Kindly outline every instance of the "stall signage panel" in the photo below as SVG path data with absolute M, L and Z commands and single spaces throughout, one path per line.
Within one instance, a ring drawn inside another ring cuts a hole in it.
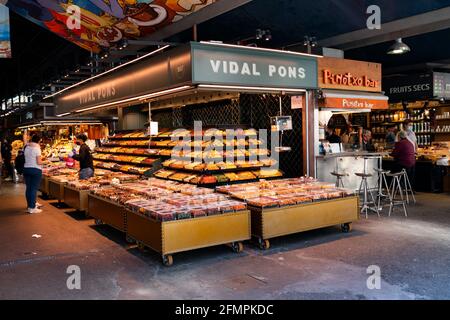
M 194 43 L 192 44 L 193 74 L 193 83 L 225 85 L 288 88 L 317 88 L 317 60 L 315 57 L 298 55 L 279 52 L 262 51 L 246 48 L 226 47 Z
M 433 75 L 433 80 L 434 84 L 433 89 L 433 96 L 439 98 L 450 98 L 450 73 L 444 73 L 434 72 Z
M 434 95 L 433 90 L 433 78 L 432 73 L 426 73 L 426 74 L 402 76 L 385 78 L 383 81 L 383 89 L 391 102 L 411 101 L 431 99 Z
M 388 101 L 386 100 L 367 99 L 361 98 L 348 98 L 342 97 L 344 98 L 326 98 L 320 103 L 321 107 L 341 109 L 388 109 Z
M 120 69 L 110 74 L 65 92 L 55 97 L 55 103 L 57 106 L 56 113 L 59 114 L 110 103 L 115 103 L 125 99 L 133 98 L 157 91 L 187 83 L 190 81 L 190 50 L 187 48 L 180 48 Z
M 359 91 L 381 92 L 382 69 L 381 64 L 337 58 L 325 57 L 318 59 L 319 78 L 319 87 L 323 88 Z

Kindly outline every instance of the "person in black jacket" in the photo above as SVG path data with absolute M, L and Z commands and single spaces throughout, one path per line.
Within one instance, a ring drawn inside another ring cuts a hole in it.
M 12 181 L 13 179 L 14 171 L 13 167 L 11 163 L 12 159 L 12 149 L 11 145 L 10 140 L 5 138 L 3 142 L 2 144 L 1 142 L 1 153 L 6 173 L 7 173 L 5 181 Z
M 86 143 L 87 137 L 85 134 L 79 134 L 76 138 L 76 143 L 81 146 L 78 154 L 73 155 L 73 159 L 79 161 L 80 163 L 79 179 L 84 180 L 88 179 L 94 176 L 94 172 L 93 159 L 90 148 Z

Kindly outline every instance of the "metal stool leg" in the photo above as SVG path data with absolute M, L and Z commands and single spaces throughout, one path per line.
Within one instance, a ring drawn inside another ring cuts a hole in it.
M 387 196 L 389 197 L 390 200 L 390 193 L 389 186 L 387 182 L 386 176 L 387 175 L 383 174 L 383 179 L 385 184 Z
M 412 187 L 410 183 L 410 181 L 407 172 L 403 168 L 404 172 L 405 189 L 407 196 L 408 194 L 410 191 L 411 195 L 413 201 L 415 205 L 416 201 Z M 407 197 L 407 202 L 409 205 L 409 198 Z
M 400 184 L 400 180 L 399 182 L 399 189 L 400 195 L 402 202 L 403 207 L 405 216 L 405 217 L 409 216 L 407 214 L 407 210 L 403 194 L 403 191 Z M 406 197 L 408 200 L 407 192 L 404 193 L 406 193 Z M 406 174 L 406 173 L 407 172 L 403 173 Z M 406 202 L 408 201 L 407 199 Z

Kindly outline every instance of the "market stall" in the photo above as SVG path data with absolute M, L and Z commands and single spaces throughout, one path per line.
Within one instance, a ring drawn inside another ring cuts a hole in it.
M 106 223 L 125 233 L 129 241 L 135 240 L 141 248 L 146 246 L 162 254 L 164 264 L 170 266 L 173 262 L 172 254 L 179 252 L 223 244 L 232 244 L 232 248 L 237 252 L 242 251 L 243 247 L 241 242 L 250 239 L 250 216 L 244 203 L 230 199 L 226 196 L 215 193 L 212 189 L 200 188 L 175 182 L 153 178 L 132 183 L 126 183 L 93 190 L 89 195 L 88 201 L 90 215 L 96 219 L 96 223 Z
M 270 245 L 269 239 L 277 237 L 336 225 L 340 225 L 343 232 L 349 232 L 351 228 L 351 223 L 359 219 L 358 198 L 351 189 L 335 188 L 334 184 L 321 183 L 314 179 L 304 177 L 296 179 L 285 179 L 229 186 L 218 187 L 217 191 L 229 194 L 231 197 L 245 201 L 251 213 L 252 236 L 256 238 L 261 249 L 268 249 Z
M 368 128 L 366 121 L 372 111 L 388 109 L 388 97 L 381 93 L 381 64 L 325 57 L 319 60 L 319 85 L 321 90 L 315 122 L 314 147 L 315 158 L 314 160 L 315 176 L 321 181 L 336 183 L 336 174 L 341 175 L 341 180 L 344 186 L 353 190 L 358 190 L 362 180 L 356 174 L 362 173 L 372 175 L 367 178 L 369 186 L 377 186 L 377 175 L 374 169 L 382 167 L 382 160 L 383 152 L 377 152 L 377 145 L 373 145 L 373 150 L 365 150 L 363 142 L 363 131 Z M 353 131 L 349 131 L 351 125 Z

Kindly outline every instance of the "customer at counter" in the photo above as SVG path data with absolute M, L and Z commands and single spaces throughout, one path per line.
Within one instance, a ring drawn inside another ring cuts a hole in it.
M 340 138 L 338 134 L 337 136 L 335 129 L 332 128 L 327 126 L 326 131 L 326 140 L 330 143 L 341 143 L 341 136 Z
M 414 145 L 411 142 L 408 137 L 408 133 L 404 131 L 400 131 L 398 135 L 399 141 L 395 143 L 394 151 L 391 154 L 395 161 L 394 171 L 399 172 L 405 169 L 407 173 L 408 177 L 413 188 L 414 188 L 415 164 L 416 164 L 415 151 Z
M 412 126 L 410 120 L 405 120 L 403 125 L 408 141 L 409 141 L 413 144 L 415 152 L 418 148 L 417 139 L 416 135 L 412 129 Z M 400 137 L 396 140 L 400 141 Z
M 396 126 L 394 125 L 390 125 L 392 126 L 387 127 L 387 133 L 385 139 L 387 148 L 391 150 L 394 146 L 396 141 Z
M 365 130 L 363 131 L 362 140 L 362 146 L 361 146 L 363 151 L 373 152 L 377 151 L 375 149 L 375 147 L 372 142 L 372 134 L 370 130 Z
M 341 137 L 342 143 L 350 145 L 357 145 L 358 143 L 358 133 L 355 131 L 354 130 L 352 124 L 348 124 L 345 131 L 344 132 Z

